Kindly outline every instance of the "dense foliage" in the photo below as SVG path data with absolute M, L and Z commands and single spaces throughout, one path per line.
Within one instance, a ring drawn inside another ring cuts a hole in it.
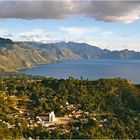
M 25 77 L 20 77 L 0 78 L 0 120 L 1 118 L 0 127 L 0 138 L 30 138 L 28 137 L 36 138 L 38 137 L 43 139 L 48 138 L 85 138 L 83 139 L 104 138 L 127 139 L 127 138 L 134 139 L 140 139 L 140 90 L 139 85 L 134 85 L 130 83 L 130 81 L 122 79 L 102 79 L 95 81 L 83 80 L 79 80 L 72 78 L 67 79 L 67 80 L 47 78 L 37 78 L 29 77 L 23 76 Z M 66 124 L 70 129 L 70 131 L 66 133 L 62 133 L 62 126 L 58 126 L 57 129 L 50 131 L 47 130 L 41 126 L 39 126 L 32 128 L 27 127 L 28 121 L 25 117 L 25 120 L 23 117 L 15 118 L 11 115 L 18 113 L 19 109 L 33 116 L 36 112 L 55 111 L 56 116 L 62 116 L 67 115 L 72 113 L 67 108 L 66 102 L 75 106 L 77 110 L 81 110 L 84 112 L 88 112 L 88 115 L 82 117 L 85 119 L 72 124 Z M 12 128 L 8 128 L 8 127 L 4 121 L 9 123 L 15 126 Z

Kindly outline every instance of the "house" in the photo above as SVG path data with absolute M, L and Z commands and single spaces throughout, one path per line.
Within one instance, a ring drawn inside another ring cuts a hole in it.
M 76 110 L 78 111 L 73 111 L 72 114 L 74 118 L 79 118 L 83 115 L 83 111 L 81 110 Z
M 37 114 L 36 118 L 37 122 L 53 122 L 55 117 L 54 111 L 50 112 L 44 113 L 41 113 Z

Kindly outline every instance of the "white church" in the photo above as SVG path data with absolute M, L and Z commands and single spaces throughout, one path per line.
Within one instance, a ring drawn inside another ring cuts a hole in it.
M 55 116 L 54 111 L 53 110 L 52 112 L 42 113 L 37 114 L 36 119 L 38 122 L 46 122 L 51 123 L 49 122 L 54 122 Z

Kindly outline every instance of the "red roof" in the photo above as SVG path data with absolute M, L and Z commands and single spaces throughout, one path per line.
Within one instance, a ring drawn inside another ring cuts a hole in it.
M 38 114 L 36 115 L 38 116 L 49 116 L 50 113 L 40 113 Z

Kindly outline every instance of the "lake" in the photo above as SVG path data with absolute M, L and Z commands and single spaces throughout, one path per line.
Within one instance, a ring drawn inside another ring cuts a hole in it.
M 61 63 L 45 64 L 43 64 L 37 65 L 37 67 L 29 69 L 22 70 L 18 71 L 23 74 L 34 75 L 44 76 L 57 78 L 61 78 L 65 79 L 71 76 L 76 78 L 80 79 L 80 77 L 83 77 L 83 79 L 96 80 L 94 79 L 105 78 L 115 78 L 119 77 L 128 79 L 134 82 L 135 83 L 140 83 L 140 60 L 78 60 L 74 61 L 65 61 Z

